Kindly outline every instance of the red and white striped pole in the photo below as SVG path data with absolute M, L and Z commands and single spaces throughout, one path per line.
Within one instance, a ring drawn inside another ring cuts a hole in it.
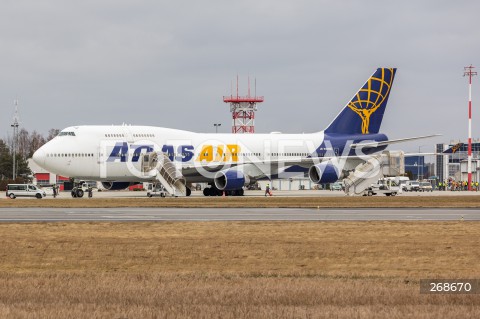
M 471 65 L 467 67 L 464 67 L 464 76 L 469 76 L 469 100 L 468 111 L 469 115 L 468 132 L 468 164 L 467 168 L 468 176 L 468 190 L 472 190 L 471 186 L 472 180 L 472 167 L 471 163 L 472 157 L 472 149 L 471 126 L 472 104 L 471 86 L 472 82 L 472 76 L 477 75 L 477 72 L 473 72 L 474 67 Z

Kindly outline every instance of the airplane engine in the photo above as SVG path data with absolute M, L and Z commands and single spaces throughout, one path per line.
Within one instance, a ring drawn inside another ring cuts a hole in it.
M 242 187 L 250 184 L 250 180 L 248 176 L 247 176 L 241 171 L 234 169 L 228 169 L 230 170 L 221 171 L 217 172 L 214 179 L 215 186 L 220 190 L 232 190 L 241 189 Z
M 310 167 L 308 174 L 310 179 L 313 183 L 318 184 L 334 183 L 339 179 L 344 177 L 340 169 L 329 161 L 327 161 Z
M 128 187 L 133 185 L 137 183 L 127 182 L 102 182 L 102 186 L 107 190 L 122 190 L 128 188 Z

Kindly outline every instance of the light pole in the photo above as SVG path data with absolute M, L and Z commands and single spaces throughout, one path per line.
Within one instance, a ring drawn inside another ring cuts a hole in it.
M 16 178 L 16 143 L 18 132 L 19 123 L 18 122 L 18 100 L 14 100 L 15 105 L 15 109 L 14 120 L 13 124 L 11 124 L 11 127 L 13 127 L 13 172 L 12 177 L 14 181 Z
M 214 123 L 215 128 L 216 132 L 217 134 L 218 132 L 218 127 L 221 126 L 221 123 Z
M 421 165 L 420 164 L 421 148 L 430 145 L 422 145 L 418 147 L 418 154 L 417 159 L 418 157 L 417 168 L 417 178 L 419 181 L 421 180 L 420 177 L 421 176 L 423 180 L 423 167 L 425 163 L 425 158 L 423 155 L 423 161 L 422 165 Z M 422 166 L 421 169 L 422 174 L 420 176 L 420 167 L 421 166 Z

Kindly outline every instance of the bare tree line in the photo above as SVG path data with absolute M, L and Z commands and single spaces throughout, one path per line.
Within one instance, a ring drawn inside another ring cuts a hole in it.
M 54 137 L 58 135 L 59 131 L 58 129 L 50 129 L 47 136 L 45 137 L 36 131 L 35 130 L 31 133 L 26 130 L 27 129 L 22 128 L 19 132 L 17 137 L 16 146 L 16 150 L 17 154 L 23 158 L 27 159 L 32 157 L 34 152 L 47 142 L 54 138 Z M 8 136 L 5 143 L 13 154 L 13 136 Z
M 27 159 L 32 157 L 35 151 L 47 142 L 59 134 L 59 129 L 50 129 L 46 137 L 35 131 L 31 133 L 26 130 L 23 127 L 18 134 L 16 144 L 16 171 L 18 176 L 27 176 L 32 173 L 28 167 Z M 5 139 L 0 139 L 0 180 L 7 180 L 12 178 L 13 172 L 13 136 L 9 136 Z

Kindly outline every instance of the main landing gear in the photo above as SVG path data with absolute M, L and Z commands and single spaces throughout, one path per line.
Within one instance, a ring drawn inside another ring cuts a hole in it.
M 231 190 L 224 191 L 220 190 L 214 186 L 212 185 L 211 187 L 205 188 L 204 188 L 203 192 L 204 196 L 223 196 L 223 195 L 225 191 L 225 196 L 242 196 L 244 195 L 244 191 L 243 189 Z

